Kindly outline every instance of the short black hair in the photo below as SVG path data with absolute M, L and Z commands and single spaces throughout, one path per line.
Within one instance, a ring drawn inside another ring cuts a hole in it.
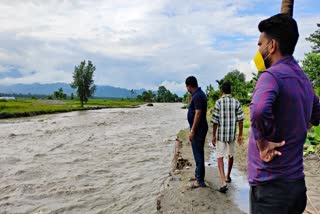
M 270 39 L 274 39 L 279 43 L 279 47 L 280 51 L 283 56 L 290 55 L 294 54 L 293 53 L 299 37 L 298 27 L 296 21 L 289 15 L 280 13 L 269 18 L 261 21 L 258 26 L 258 28 L 261 33 L 264 32 Z
M 221 87 L 221 91 L 225 94 L 231 94 L 231 86 L 230 82 L 224 82 Z
M 198 87 L 197 79 L 193 76 L 189 76 L 186 80 L 185 82 L 186 86 L 197 87 Z

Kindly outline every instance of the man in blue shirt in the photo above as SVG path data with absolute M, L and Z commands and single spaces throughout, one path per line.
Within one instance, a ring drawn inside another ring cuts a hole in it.
M 205 94 L 198 85 L 197 80 L 194 76 L 189 76 L 185 82 L 188 92 L 192 94 L 191 100 L 189 105 L 188 114 L 188 121 L 190 126 L 190 130 L 189 139 L 192 145 L 192 148 L 195 161 L 196 162 L 195 175 L 194 177 L 190 179 L 196 181 L 192 184 L 192 188 L 205 187 L 206 185 L 204 182 L 205 173 L 204 154 L 204 147 L 206 136 L 208 130 L 208 126 L 206 117 L 207 107 L 207 98 Z

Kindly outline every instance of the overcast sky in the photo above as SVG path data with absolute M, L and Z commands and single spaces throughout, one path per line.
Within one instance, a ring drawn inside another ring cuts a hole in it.
M 259 21 L 279 12 L 281 0 L 151 0 L 38 0 L 0 0 L 0 84 L 33 83 L 71 82 L 74 66 L 79 64 L 83 60 L 91 60 L 96 67 L 94 78 L 96 85 L 109 85 L 131 89 L 143 88 L 155 90 L 162 84 L 172 91 L 180 94 L 185 91 L 184 79 L 191 74 L 197 77 L 200 85 L 204 88 L 210 83 L 216 86 L 215 80 L 220 79 L 231 70 L 237 69 L 246 74 L 247 79 L 251 79 L 251 73 L 256 72 L 252 60 L 257 50 L 257 41 L 259 34 L 257 27 Z M 309 52 L 311 44 L 304 39 L 317 29 L 316 23 L 320 23 L 320 0 L 295 0 L 294 17 L 298 22 L 300 37 L 294 57 L 299 60 L 304 59 L 304 53 Z

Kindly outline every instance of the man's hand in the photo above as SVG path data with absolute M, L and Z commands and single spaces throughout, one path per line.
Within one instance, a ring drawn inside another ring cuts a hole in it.
M 276 148 L 281 147 L 284 145 L 285 145 L 285 141 L 279 142 L 281 143 L 272 142 L 264 140 L 265 141 L 257 141 L 257 143 L 259 151 L 260 158 L 265 162 L 270 162 L 276 156 L 281 156 L 282 154 L 280 151 L 276 150 Z
M 216 145 L 216 137 L 214 135 L 212 139 L 212 143 L 215 147 Z
M 239 135 L 238 138 L 238 144 L 241 145 L 242 145 L 243 141 L 242 135 Z
M 194 131 L 191 131 L 189 134 L 189 140 L 192 144 L 192 141 L 194 137 Z

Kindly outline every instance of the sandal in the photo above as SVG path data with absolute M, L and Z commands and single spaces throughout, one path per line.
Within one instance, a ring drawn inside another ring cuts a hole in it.
M 190 177 L 188 181 L 196 181 L 196 178 L 194 177 Z
M 232 180 L 231 177 L 228 177 L 226 180 L 227 183 L 231 183 Z
M 221 189 L 217 190 L 222 193 L 226 193 L 228 189 L 227 185 L 224 186 L 219 188 Z
M 196 186 L 195 184 L 194 186 L 194 182 L 191 186 L 191 189 L 195 189 L 201 187 L 200 185 Z
M 207 187 L 207 185 L 203 182 L 204 183 L 200 183 L 200 184 L 196 186 L 194 183 L 191 185 L 191 189 L 195 189 L 201 187 Z

